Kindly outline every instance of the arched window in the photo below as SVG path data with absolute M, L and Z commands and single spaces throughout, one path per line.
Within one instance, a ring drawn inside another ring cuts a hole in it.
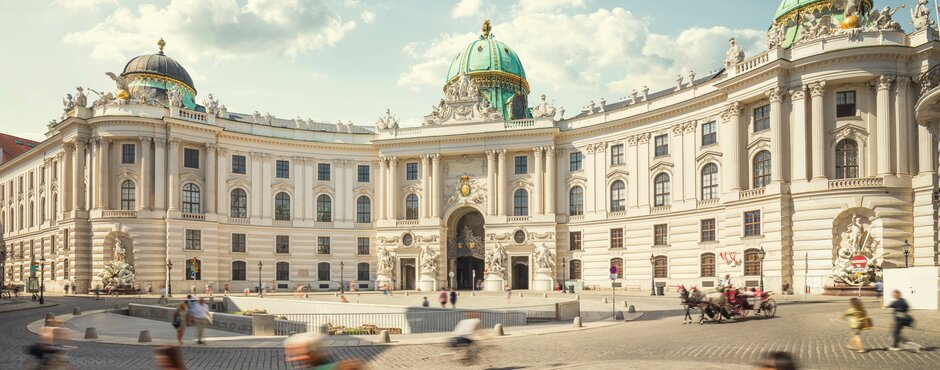
M 406 196 L 405 207 L 406 212 L 405 216 L 406 220 L 417 220 L 419 215 L 418 209 L 419 205 L 418 196 L 414 194 L 410 194 Z
M 654 278 L 668 278 L 668 264 L 666 256 L 656 256 L 654 259 Z
M 363 281 L 371 281 L 370 267 L 370 263 L 362 262 L 357 264 L 357 280 L 362 282 Z
M 702 167 L 701 174 L 701 200 L 705 200 L 714 199 L 719 197 L 719 189 L 718 166 L 714 163 L 709 163 Z
M 623 279 L 624 275 L 623 268 L 623 259 L 621 258 L 614 258 L 610 260 L 610 266 L 612 267 L 616 267 L 617 269 L 617 278 L 619 279 Z
M 280 192 L 275 195 L 275 220 L 283 221 L 287 221 L 291 220 L 291 200 L 290 195 L 285 192 Z
M 24 219 L 24 208 L 21 204 L 19 207 L 17 223 L 18 223 L 18 227 L 21 231 L 25 226 L 23 219 Z
M 34 225 L 35 214 L 34 209 L 34 202 L 30 201 L 29 205 L 28 224 L 29 227 L 33 227 Z
M 843 139 L 836 144 L 836 162 L 835 166 L 837 179 L 856 178 L 859 176 L 858 152 L 858 145 L 854 140 L 848 139 Z
M 136 186 L 134 182 L 130 180 L 127 180 L 121 183 L 120 204 L 121 210 L 136 210 Z
M 514 192 L 513 199 L 513 203 L 514 207 L 513 214 L 515 216 L 529 216 L 528 204 L 529 204 L 528 198 L 528 194 L 527 190 L 523 189 L 518 189 Z
M 51 221 L 56 221 L 57 219 L 57 214 L 58 210 L 57 206 L 58 206 L 57 198 L 57 194 L 53 194 L 51 208 Z
M 201 207 L 200 203 L 201 199 L 200 192 L 200 188 L 196 184 L 188 183 L 183 186 L 182 194 L 183 196 L 183 206 L 182 213 L 201 213 Z
M 749 249 L 744 251 L 744 276 L 756 276 L 760 275 L 761 269 L 761 265 L 760 254 L 758 249 Z
M 583 189 L 579 186 L 575 186 L 569 190 L 569 215 L 574 216 L 583 215 L 584 209 L 584 200 Z
M 290 266 L 288 262 L 276 262 L 276 280 L 281 281 L 286 281 L 290 280 Z
M 40 214 L 39 219 L 39 223 L 43 223 L 45 221 L 46 217 L 45 211 L 46 209 L 46 201 L 45 197 L 41 198 L 40 199 L 40 205 L 39 212 Z
M 63 279 L 67 280 L 71 278 L 69 276 L 70 274 L 70 268 L 69 259 L 65 258 L 63 262 Z
M 366 196 L 360 196 L 357 200 L 356 210 L 357 208 L 356 223 L 371 223 L 371 199 Z
M 247 194 L 245 190 L 238 188 L 231 190 L 230 199 L 230 217 L 235 218 L 247 218 Z
M 659 173 L 654 179 L 654 206 L 656 207 L 668 205 L 670 201 L 670 179 L 669 174 L 665 173 Z
M 185 280 L 201 280 L 201 260 L 194 258 L 185 260 Z
M 701 277 L 716 277 L 716 261 L 714 253 L 703 253 L 700 257 L 700 265 Z
M 322 194 L 317 197 L 317 222 L 332 222 L 332 200 L 329 195 Z
M 582 264 L 580 260 L 571 260 L 569 267 L 569 279 L 578 280 L 582 279 Z
M 236 281 L 243 281 L 247 280 L 246 271 L 247 273 L 247 267 L 246 262 L 242 261 L 233 261 L 232 264 L 231 276 L 231 280 Z
M 331 267 L 330 263 L 326 262 L 320 262 L 317 266 L 318 281 L 331 281 L 331 275 L 330 273 Z
M 769 151 L 765 150 L 755 154 L 753 161 L 753 188 L 762 188 L 768 185 L 771 180 L 771 155 Z
M 610 212 L 619 212 L 625 210 L 625 183 L 621 180 L 616 180 L 611 184 L 610 189 Z

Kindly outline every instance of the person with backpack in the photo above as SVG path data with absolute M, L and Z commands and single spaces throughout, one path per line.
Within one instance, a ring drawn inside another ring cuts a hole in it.
M 898 345 L 904 344 L 919 349 L 919 345 L 902 337 L 901 333 L 904 327 L 912 327 L 914 322 L 913 318 L 908 312 L 910 308 L 905 299 L 901 297 L 901 293 L 899 290 L 895 290 L 891 293 L 893 301 L 888 307 L 891 308 L 894 320 L 894 324 L 892 334 L 893 343 L 889 350 L 894 351 L 900 351 L 901 349 Z

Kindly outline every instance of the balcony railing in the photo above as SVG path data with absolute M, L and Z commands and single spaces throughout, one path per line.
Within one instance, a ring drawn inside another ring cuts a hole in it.
M 627 216 L 627 214 L 626 210 L 621 210 L 623 211 L 617 211 L 609 212 L 608 214 L 608 218 L 623 218 Z
M 228 223 L 230 224 L 247 225 L 250 223 L 250 219 L 248 218 L 229 217 L 228 219 Z
M 503 127 L 507 129 L 522 128 L 535 127 L 535 119 L 519 119 L 521 120 L 506 121 Z
M 181 216 L 182 219 L 187 220 L 204 221 L 206 218 L 205 214 L 193 213 L 182 213 Z
M 136 218 L 138 214 L 136 210 L 102 210 L 102 218 Z
M 419 221 L 417 220 L 396 220 L 396 226 L 417 226 Z
M 829 189 L 839 189 L 862 188 L 884 187 L 884 179 L 879 177 L 872 177 L 868 178 L 862 178 L 840 179 L 829 180 Z
M 530 216 L 508 216 L 507 218 L 507 222 L 510 223 L 524 222 L 528 222 L 530 220 Z
M 178 116 L 183 119 L 200 122 L 207 122 L 207 114 L 199 112 L 191 111 L 183 109 L 178 109 Z
M 740 191 L 739 195 L 739 199 L 747 199 L 761 196 L 765 194 L 765 188 L 761 188 L 745 190 Z
M 662 206 L 654 207 L 651 210 L 651 214 L 658 214 L 667 213 L 671 211 L 671 205 L 666 205 Z
M 293 226 L 293 222 L 290 220 L 274 220 L 272 224 L 273 226 L 280 227 L 289 227 Z
M 360 223 L 358 222 L 354 224 L 354 229 L 358 229 L 363 230 L 373 229 L 374 227 L 373 223 L 369 222 L 370 223 Z
M 737 74 L 741 74 L 758 67 L 768 62 L 769 60 L 769 51 L 765 51 L 765 52 L 757 55 L 749 59 L 743 61 L 737 64 L 736 69 Z
M 584 215 L 572 215 L 568 217 L 569 222 L 579 222 L 584 221 Z
M 314 227 L 316 228 L 325 229 L 333 228 L 334 227 L 334 223 L 333 222 L 325 221 L 318 221 L 314 223 Z
M 697 208 L 702 208 L 714 206 L 718 205 L 720 203 L 720 199 L 718 198 L 714 198 L 710 199 L 697 201 Z

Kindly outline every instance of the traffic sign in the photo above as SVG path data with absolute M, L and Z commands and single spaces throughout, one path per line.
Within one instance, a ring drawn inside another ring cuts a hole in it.
M 850 259 L 850 263 L 852 267 L 852 271 L 859 272 L 864 272 L 868 270 L 868 265 L 869 261 L 868 257 L 861 255 L 855 255 Z
M 618 274 L 614 273 L 613 273 L 609 275 L 610 279 L 612 280 L 616 280 L 618 278 Z
M 618 273 L 618 269 L 617 266 L 612 265 L 609 269 L 610 274 L 616 274 Z

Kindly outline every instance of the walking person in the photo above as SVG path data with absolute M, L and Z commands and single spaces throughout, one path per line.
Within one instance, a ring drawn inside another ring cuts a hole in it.
M 891 293 L 893 301 L 888 307 L 891 308 L 894 320 L 893 335 L 893 343 L 889 350 L 894 351 L 899 351 L 903 348 L 899 347 L 902 343 L 915 349 L 915 351 L 919 351 L 920 345 L 910 341 L 902 337 L 901 332 L 904 327 L 908 327 L 913 325 L 914 319 L 908 312 L 910 308 L 905 299 L 901 297 L 901 293 L 899 290 L 895 290 Z
M 439 293 L 439 302 L 441 306 L 441 308 L 446 308 L 446 306 L 448 298 L 448 294 L 446 290 L 442 287 Z
M 73 281 L 71 284 L 72 295 L 77 294 L 77 291 L 75 282 Z
M 190 314 L 195 321 L 197 328 L 197 344 L 204 344 L 204 331 L 206 326 L 211 323 L 211 314 L 204 298 L 200 298 L 198 302 L 193 304 Z
M 429 307 L 429 301 L 427 297 L 425 297 L 427 296 L 423 297 L 423 302 L 422 300 L 421 306 L 426 308 Z
M 172 325 L 176 331 L 176 336 L 179 344 L 182 345 L 183 343 L 183 339 L 186 327 L 186 320 L 189 315 L 189 310 L 188 306 L 184 303 L 180 303 L 176 308 L 172 316 Z
M 70 288 L 69 284 L 66 283 L 64 287 L 65 293 L 65 295 L 68 295 L 69 293 L 69 288 Z
M 453 288 L 451 288 L 450 294 L 450 298 L 451 308 L 456 308 L 457 297 L 457 293 L 455 289 Z
M 507 304 L 510 303 L 512 294 L 512 290 L 510 285 L 509 284 L 505 284 L 504 289 L 506 292 L 506 296 Z
M 848 318 L 849 322 L 849 326 L 854 332 L 854 334 L 847 344 L 847 347 L 859 353 L 866 353 L 861 337 L 862 331 L 870 329 L 873 325 L 871 318 L 868 315 L 861 300 L 858 298 L 851 298 L 849 302 L 850 306 L 843 314 L 843 318 Z
M 159 293 L 160 291 L 160 297 L 158 301 L 158 304 L 168 304 L 168 300 L 166 294 L 166 289 L 165 287 L 161 287 Z

